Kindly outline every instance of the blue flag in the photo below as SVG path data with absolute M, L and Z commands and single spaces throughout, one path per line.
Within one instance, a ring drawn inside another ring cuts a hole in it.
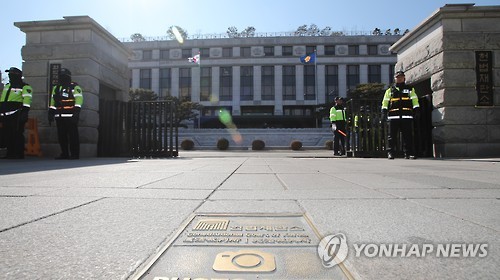
M 301 56 L 300 59 L 301 63 L 306 64 L 310 64 L 315 63 L 316 57 L 316 52 L 313 52 L 312 54 Z

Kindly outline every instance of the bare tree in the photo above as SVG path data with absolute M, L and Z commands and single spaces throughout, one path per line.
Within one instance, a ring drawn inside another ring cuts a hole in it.
M 322 36 L 330 36 L 332 32 L 331 31 L 331 27 L 328 26 L 326 27 L 325 28 L 321 30 L 319 35 Z
M 229 38 L 238 38 L 239 36 L 238 30 L 235 26 L 231 26 L 231 28 L 230 26 L 226 32 Z
M 294 34 L 297 36 L 305 36 L 307 33 L 307 25 L 303 25 L 298 27 Z
M 255 35 L 255 28 L 252 26 L 250 26 L 248 27 L 240 33 L 240 37 L 254 37 Z
M 307 35 L 312 36 L 317 36 L 319 33 L 319 29 L 317 25 L 315 24 L 311 24 L 307 30 Z

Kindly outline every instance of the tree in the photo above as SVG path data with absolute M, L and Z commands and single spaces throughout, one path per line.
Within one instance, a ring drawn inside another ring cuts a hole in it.
M 134 89 L 130 88 L 129 93 L 130 101 L 154 101 L 158 99 L 158 95 L 153 91 L 149 89 L 145 89 L 141 88 Z
M 250 26 L 248 27 L 240 33 L 240 37 L 254 37 L 255 35 L 255 31 L 256 29 L 254 27 Z
M 297 30 L 293 33 L 297 36 L 305 36 L 307 33 L 307 25 L 302 25 L 297 28 Z
M 320 31 L 320 36 L 330 36 L 332 32 L 331 31 L 331 27 L 328 26 L 326 27 Z
M 168 96 L 164 99 L 167 101 L 172 101 L 176 105 L 175 116 L 175 120 L 174 125 L 178 127 L 185 120 L 193 120 L 198 117 L 199 112 L 204 106 L 200 104 L 186 99 L 180 99 L 176 97 L 172 96 Z
M 317 36 L 319 33 L 320 32 L 318 26 L 315 24 L 311 24 L 307 30 L 307 35 L 310 36 Z
M 188 35 L 187 31 L 182 28 L 178 26 L 175 26 L 181 35 L 181 36 L 185 41 L 188 37 Z M 167 31 L 167 36 L 172 40 L 176 39 L 176 38 L 172 30 L 174 26 L 170 26 L 168 30 Z
M 231 26 L 231 28 L 230 26 L 226 32 L 229 38 L 238 38 L 239 36 L 238 30 L 235 26 Z
M 133 42 L 141 42 L 145 41 L 145 39 L 142 34 L 138 33 L 135 33 L 131 35 L 130 38 Z
M 356 89 L 349 91 L 347 95 L 347 99 L 378 99 L 382 100 L 383 96 L 384 96 L 385 90 L 386 85 L 383 83 L 369 83 L 365 84 L 360 84 L 356 86 Z

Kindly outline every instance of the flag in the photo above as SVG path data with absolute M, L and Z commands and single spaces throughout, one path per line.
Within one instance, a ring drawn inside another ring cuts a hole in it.
M 313 52 L 312 54 L 301 56 L 300 59 L 301 63 L 306 64 L 310 64 L 315 63 L 316 59 L 316 52 Z
M 191 64 L 192 63 L 200 64 L 200 54 L 198 54 L 193 57 L 189 57 L 188 60 Z

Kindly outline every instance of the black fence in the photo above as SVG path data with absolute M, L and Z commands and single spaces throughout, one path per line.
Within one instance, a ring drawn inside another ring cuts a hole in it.
M 175 123 L 175 103 L 168 101 L 138 102 L 127 102 L 100 100 L 100 115 L 98 152 L 98 156 L 105 157 L 121 156 L 142 157 L 178 157 L 178 129 Z
M 388 127 L 386 122 L 382 120 L 381 109 L 381 100 L 360 99 L 358 100 L 352 99 L 346 102 L 347 114 L 347 129 L 346 150 L 351 153 L 355 157 L 386 157 Z M 415 119 L 413 123 L 414 127 L 414 149 L 418 157 L 432 157 L 432 123 L 431 119 L 432 109 L 432 95 L 427 95 L 419 98 L 421 114 L 419 119 Z M 402 148 L 401 137 L 397 140 L 396 153 L 397 157 L 402 155 Z

